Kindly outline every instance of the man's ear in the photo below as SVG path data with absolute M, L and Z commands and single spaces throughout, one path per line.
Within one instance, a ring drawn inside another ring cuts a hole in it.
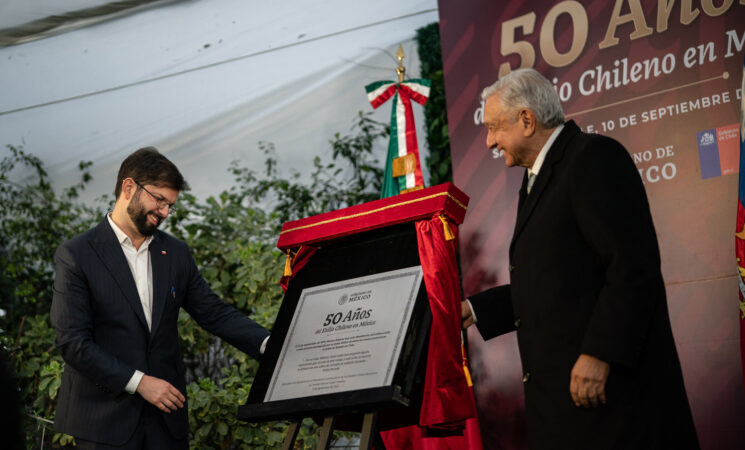
M 524 136 L 529 137 L 535 133 L 536 129 L 537 120 L 535 115 L 532 110 L 528 109 L 522 109 L 519 113 L 519 119 L 520 124 L 523 129 Z
M 122 183 L 121 190 L 121 195 L 125 200 L 130 201 L 137 189 L 137 185 L 132 178 L 125 178 Z

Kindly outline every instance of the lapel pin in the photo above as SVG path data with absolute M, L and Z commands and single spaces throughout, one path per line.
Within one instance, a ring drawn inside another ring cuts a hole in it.
M 166 255 L 166 251 L 164 250 L 162 250 L 161 253 L 162 255 Z

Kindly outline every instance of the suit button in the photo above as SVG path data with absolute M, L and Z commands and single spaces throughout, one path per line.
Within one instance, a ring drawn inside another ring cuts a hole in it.
M 516 329 L 520 328 L 521 324 L 521 320 L 519 318 L 514 321 L 514 325 Z
M 522 380 L 523 383 L 527 383 L 530 379 L 530 373 L 528 372 L 526 372 L 523 377 Z
M 509 264 L 509 272 L 513 272 L 515 268 L 515 266 L 511 264 Z

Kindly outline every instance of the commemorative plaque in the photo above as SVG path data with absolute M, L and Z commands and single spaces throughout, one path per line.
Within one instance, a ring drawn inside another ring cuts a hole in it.
M 312 262 L 293 279 L 287 291 L 246 403 L 239 411 L 239 417 L 250 422 L 320 415 L 347 415 L 365 411 L 408 406 L 415 386 L 422 380 L 431 315 L 418 253 L 416 232 L 412 223 L 367 232 L 326 243 L 313 255 Z
M 417 266 L 303 289 L 264 400 L 265 402 L 384 386 L 390 384 L 422 279 L 422 266 Z

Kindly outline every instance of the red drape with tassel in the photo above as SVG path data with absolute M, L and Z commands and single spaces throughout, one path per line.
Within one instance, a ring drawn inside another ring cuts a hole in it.
M 405 449 L 482 449 L 473 393 L 462 352 L 460 309 L 460 291 L 456 257 L 457 227 L 442 216 L 438 215 L 428 220 L 418 220 L 416 224 L 420 261 L 422 265 L 426 290 L 429 298 L 432 317 L 425 382 L 419 426 L 411 426 L 382 433 L 386 448 Z

